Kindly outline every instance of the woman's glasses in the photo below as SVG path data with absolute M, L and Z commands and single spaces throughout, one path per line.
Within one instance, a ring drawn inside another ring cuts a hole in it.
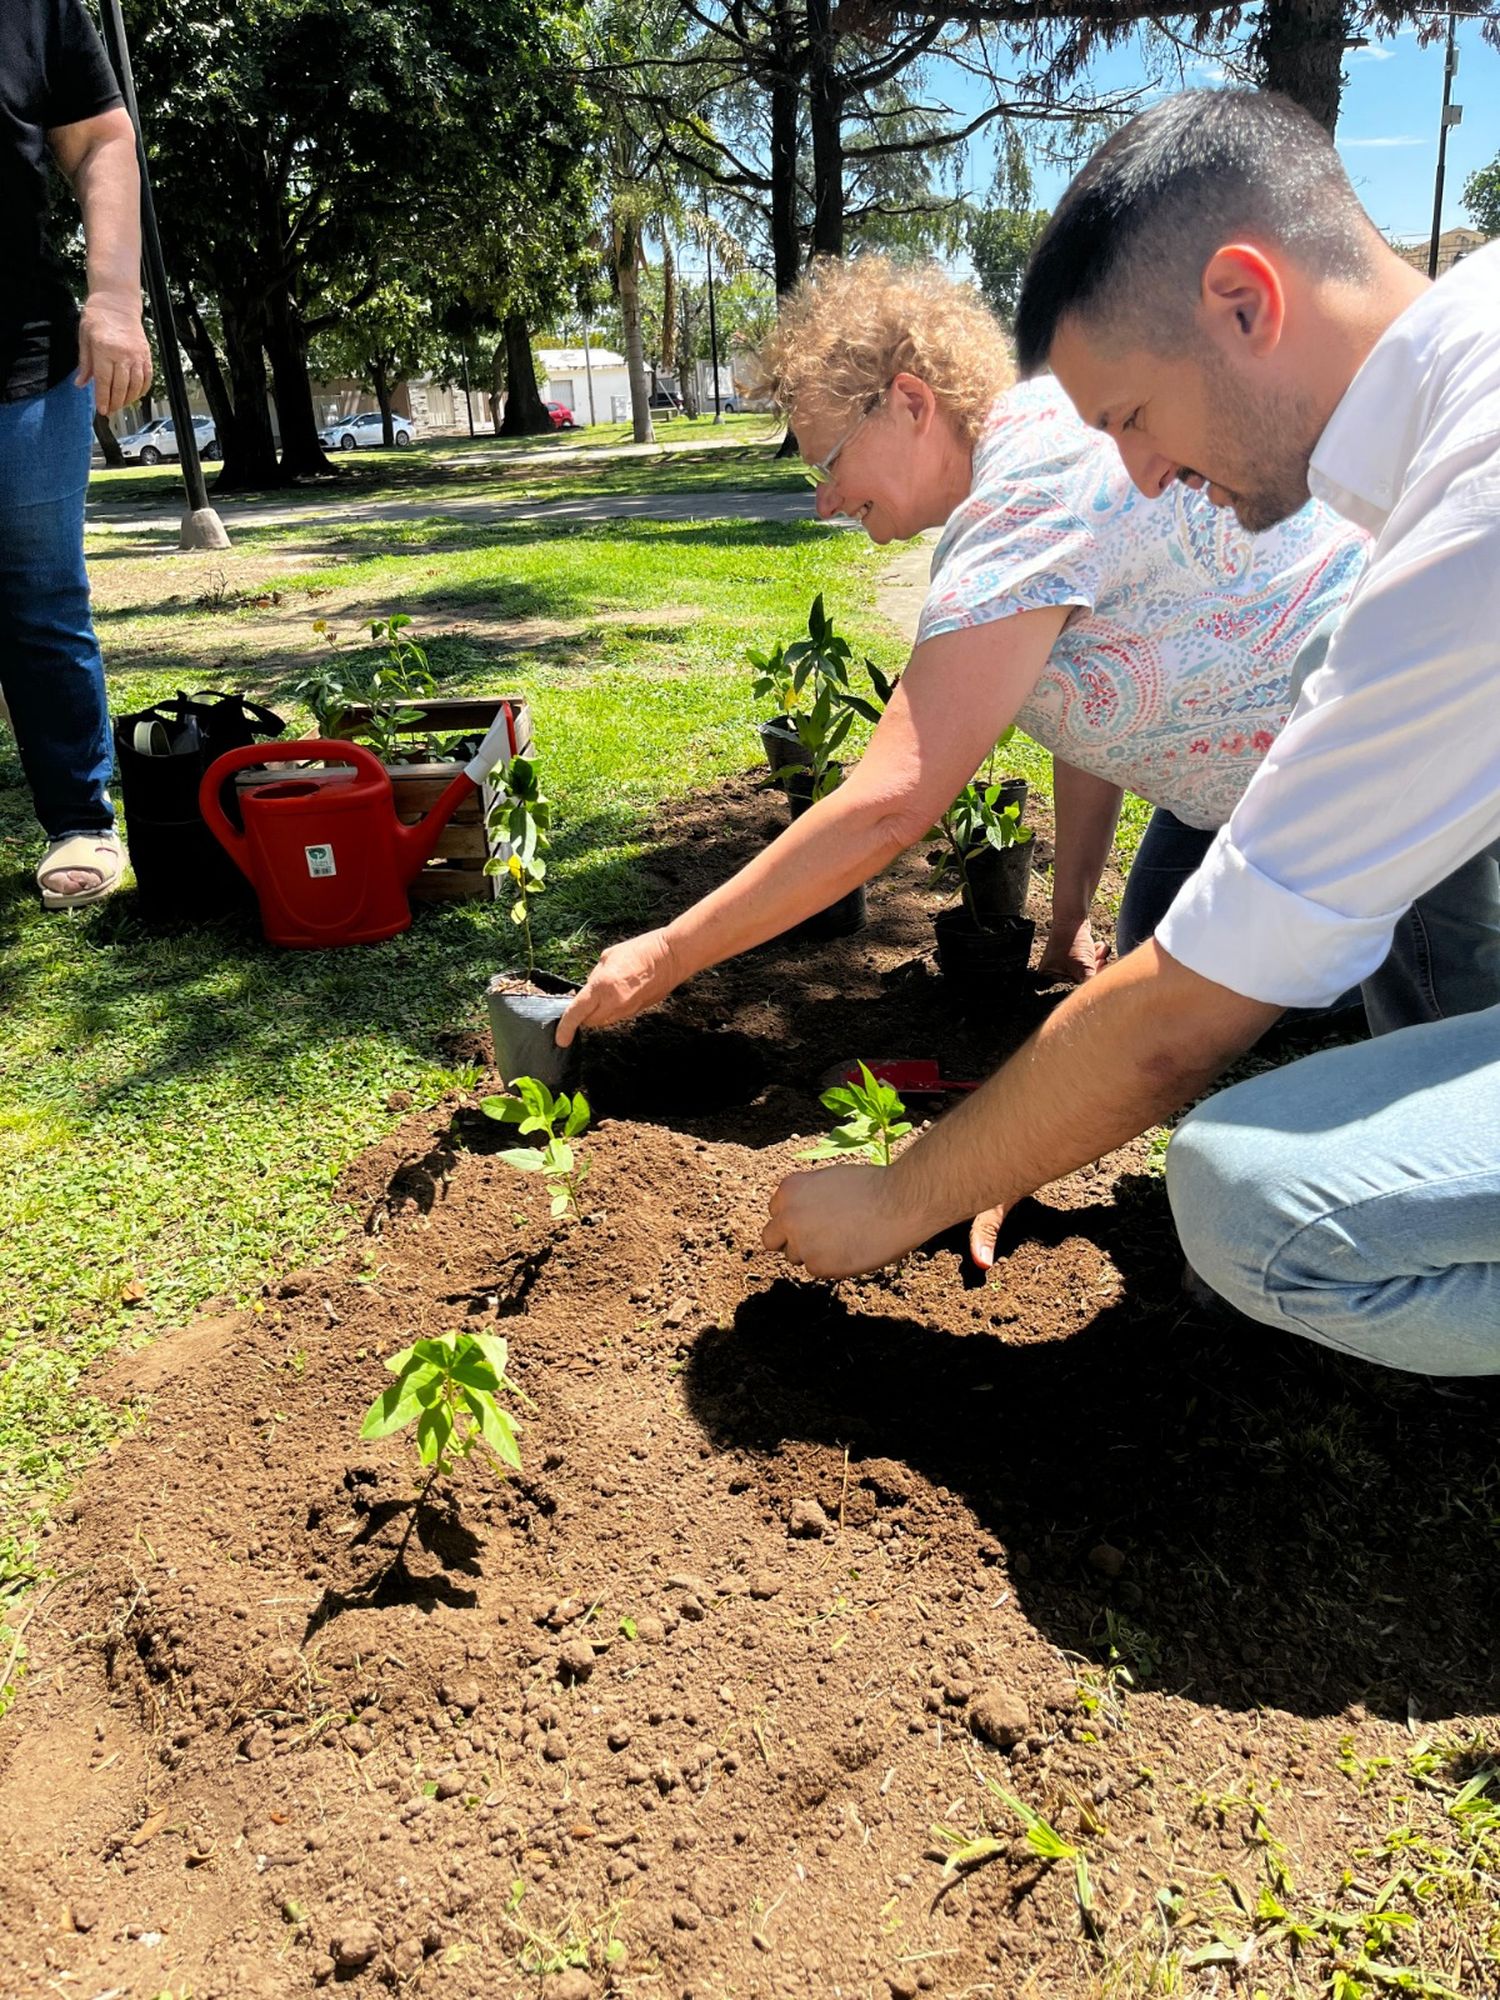
M 836 461 L 861 428 L 877 410 L 884 392 L 882 392 L 824 458 L 818 461 L 808 461 L 806 468 L 810 480 L 815 486 L 825 483 L 832 475 Z

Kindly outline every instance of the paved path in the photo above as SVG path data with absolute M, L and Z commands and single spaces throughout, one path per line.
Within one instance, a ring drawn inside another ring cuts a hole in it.
M 876 596 L 877 610 L 892 623 L 909 643 L 914 642 L 921 610 L 927 592 L 932 553 L 939 531 L 931 530 L 913 544 L 895 551 L 890 567 L 878 578 Z
M 501 527 L 532 521 L 552 521 L 577 526 L 618 519 L 666 520 L 737 519 L 779 522 L 813 518 L 812 491 L 717 491 L 615 494 L 545 500 L 501 501 L 487 495 L 411 500 L 341 500 L 334 495 L 288 507 L 284 501 L 225 499 L 215 505 L 232 540 L 236 527 L 306 522 L 310 527 L 335 523 L 424 520 L 443 514 L 468 525 L 489 522 Z M 94 532 L 128 535 L 178 533 L 181 509 L 162 511 L 152 502 L 118 502 L 90 497 L 86 525 Z

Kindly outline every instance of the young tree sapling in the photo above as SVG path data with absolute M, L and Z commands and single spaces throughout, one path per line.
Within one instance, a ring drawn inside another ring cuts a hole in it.
M 481 1110 L 496 1122 L 517 1124 L 521 1136 L 536 1133 L 546 1134 L 547 1143 L 542 1149 L 526 1146 L 505 1150 L 498 1157 L 520 1171 L 539 1173 L 547 1183 L 554 1219 L 577 1211 L 577 1191 L 588 1170 L 587 1162 L 579 1161 L 571 1142 L 583 1133 L 590 1120 L 590 1108 L 582 1092 L 554 1094 L 537 1078 L 521 1077 L 510 1080 L 511 1095 L 494 1095 L 483 1100 Z
M 416 1423 L 415 1440 L 420 1464 L 432 1468 L 416 1499 L 410 1521 L 389 1567 L 398 1565 L 433 1482 L 482 1442 L 505 1466 L 519 1471 L 521 1462 L 513 1418 L 498 1404 L 502 1392 L 525 1400 L 518 1386 L 508 1378 L 508 1343 L 502 1338 L 486 1334 L 449 1332 L 437 1337 L 419 1339 L 384 1362 L 396 1379 L 371 1405 L 360 1428 L 361 1439 L 379 1439 Z
M 487 820 L 491 832 L 498 833 L 509 848 L 506 857 L 494 857 L 485 863 L 486 874 L 507 874 L 513 888 L 512 919 L 524 933 L 528 977 L 536 968 L 530 917 L 530 900 L 543 891 L 550 848 L 551 803 L 542 793 L 536 765 L 528 758 L 515 755 L 494 779 L 497 797 Z

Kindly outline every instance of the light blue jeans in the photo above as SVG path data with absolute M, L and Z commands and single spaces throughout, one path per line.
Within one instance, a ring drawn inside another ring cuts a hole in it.
M 1389 956 L 1358 991 L 1345 995 L 1338 1005 L 1352 1006 L 1362 998 L 1372 1035 L 1452 1017 L 1500 1004 L 1500 846 L 1482 850 L 1409 908 L 1396 925 Z M 1165 808 L 1155 809 L 1130 870 L 1116 926 L 1116 950 L 1121 956 L 1152 935 L 1208 850 L 1215 834 L 1188 826 Z
M 1213 1290 L 1248 1317 L 1385 1366 L 1431 1375 L 1500 1374 L 1500 1006 L 1320 1052 L 1235 1086 L 1206 1101 L 1183 1122 L 1168 1149 L 1166 1185 L 1187 1260 Z
M 83 545 L 84 502 L 90 466 L 94 388 L 74 386 L 71 376 L 44 394 L 0 405 L 0 677 L 38 819 L 50 838 L 109 829 L 115 817 L 108 789 L 113 759 L 102 662 L 92 623 Z

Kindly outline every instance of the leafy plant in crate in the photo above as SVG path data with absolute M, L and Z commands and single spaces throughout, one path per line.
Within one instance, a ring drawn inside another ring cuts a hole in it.
M 322 737 L 365 741 L 386 764 L 427 758 L 435 746 L 401 740 L 424 716 L 412 707 L 437 696 L 426 650 L 407 633 L 413 621 L 403 613 L 370 622 L 371 641 L 386 646 L 383 660 L 364 662 L 336 653 L 338 635 L 323 618 L 313 622 L 313 630 L 330 649 L 331 658 L 324 668 L 296 683 L 290 692 L 310 709 Z
M 555 1094 L 543 1083 L 530 1075 L 511 1079 L 512 1095 L 486 1097 L 480 1106 L 484 1114 L 497 1122 L 517 1124 L 520 1136 L 546 1134 L 546 1144 L 541 1148 L 522 1146 L 501 1152 L 498 1158 L 520 1171 L 538 1173 L 545 1179 L 551 1199 L 551 1215 L 556 1219 L 577 1212 L 577 1191 L 587 1172 L 587 1163 L 579 1161 L 571 1142 L 582 1134 L 590 1121 L 590 1106 L 581 1092 Z
M 398 1567 L 434 1482 L 483 1443 L 504 1466 L 519 1471 L 521 1462 L 514 1421 L 498 1401 L 502 1394 L 526 1400 L 508 1374 L 508 1344 L 504 1339 L 486 1334 L 449 1332 L 437 1337 L 419 1339 L 385 1361 L 396 1380 L 369 1406 L 359 1433 L 366 1440 L 380 1439 L 415 1424 L 415 1441 L 420 1464 L 431 1469 L 418 1495 L 401 1541 L 384 1575 Z
M 891 1085 L 875 1077 L 864 1061 L 859 1062 L 860 1082 L 837 1085 L 822 1094 L 820 1101 L 827 1110 L 846 1114 L 841 1122 L 815 1146 L 798 1154 L 801 1159 L 863 1159 L 876 1166 L 890 1166 L 895 1142 L 911 1133 L 912 1125 L 906 1118 L 903 1100 Z
M 530 758 L 515 756 L 496 780 L 496 798 L 489 817 L 490 831 L 500 839 L 501 851 L 486 864 L 486 870 L 506 878 L 512 891 L 511 918 L 525 936 L 525 971 L 501 971 L 490 980 L 487 993 L 497 1067 L 504 1082 L 534 1077 L 553 1090 L 564 1088 L 577 1063 L 577 1040 L 567 1052 L 556 1048 L 555 1027 L 577 986 L 537 969 L 531 919 L 533 899 L 544 891 L 551 840 L 551 804 L 542 791 L 538 768 Z

